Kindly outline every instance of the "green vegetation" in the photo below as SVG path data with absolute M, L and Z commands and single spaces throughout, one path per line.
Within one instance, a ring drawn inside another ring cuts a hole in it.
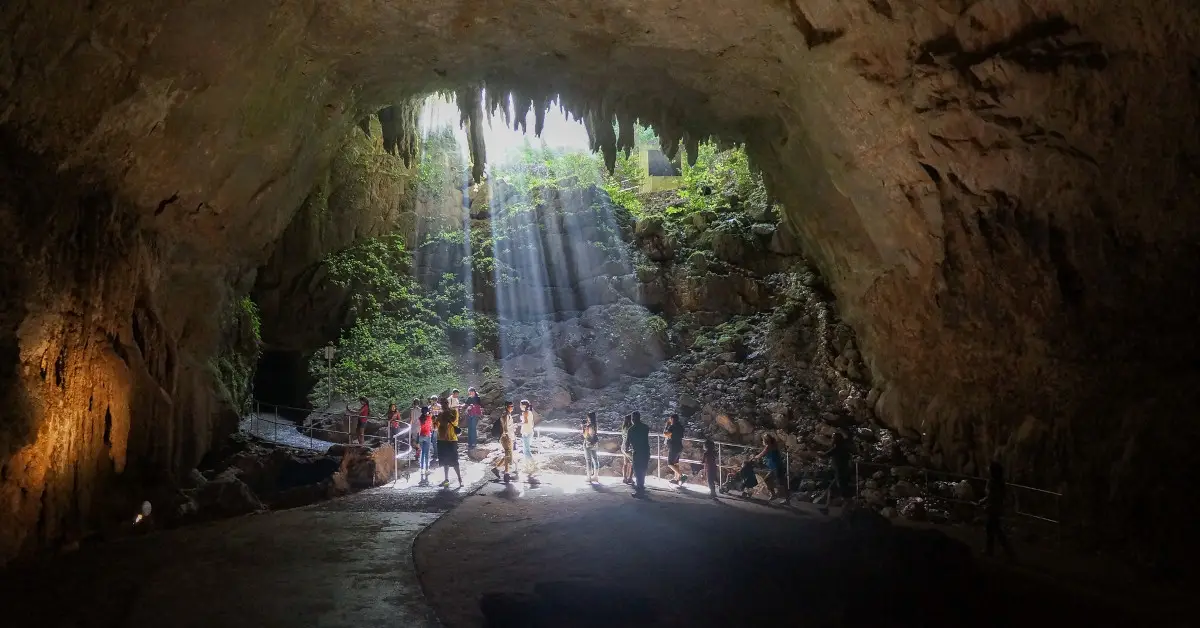
M 232 409 L 242 414 L 250 408 L 252 400 L 251 382 L 261 353 L 261 317 L 257 305 L 248 297 L 243 297 L 232 304 L 222 317 L 223 336 L 221 350 L 207 363 L 217 396 Z
M 310 372 L 318 381 L 309 397 L 315 405 L 330 397 L 351 398 L 362 394 L 378 403 L 422 397 L 460 381 L 451 354 L 449 333 L 462 323 L 449 323 L 456 295 L 439 293 L 434 297 L 425 294 L 411 276 L 411 255 L 400 236 L 390 235 L 365 241 L 350 249 L 330 256 L 326 261 L 333 281 L 353 292 L 356 321 L 338 342 L 338 351 L 331 372 L 319 352 L 310 361 Z
M 436 202 L 444 199 L 448 191 L 467 179 L 469 164 L 459 145 L 453 128 L 443 127 L 433 131 L 422 139 L 420 156 L 417 167 L 416 197 L 419 202 Z
M 690 213 L 705 210 L 715 210 L 728 205 L 733 197 L 745 210 L 762 209 L 768 205 L 769 199 L 761 174 L 752 170 L 745 150 L 741 147 L 722 151 L 713 143 L 700 144 L 696 165 L 692 166 L 684 162 L 682 166 L 683 186 L 677 191 L 684 204 L 666 209 L 668 214 Z

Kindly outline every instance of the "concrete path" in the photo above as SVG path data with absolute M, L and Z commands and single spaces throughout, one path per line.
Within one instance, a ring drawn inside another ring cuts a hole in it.
M 416 534 L 482 484 L 477 480 L 474 486 L 452 491 L 383 487 L 305 508 L 249 516 L 87 546 L 70 554 L 13 567 L 0 575 L 0 607 L 6 620 L 25 626 L 248 628 L 304 626 L 331 628 L 374 626 L 436 627 L 437 620 L 424 598 L 414 570 L 411 547 Z M 477 465 L 467 463 L 475 478 L 482 476 Z

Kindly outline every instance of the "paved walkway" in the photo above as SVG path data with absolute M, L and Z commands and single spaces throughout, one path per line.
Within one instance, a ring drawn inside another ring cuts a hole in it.
M 332 628 L 374 626 L 432 627 L 439 624 L 422 594 L 413 566 L 411 547 L 416 534 L 461 501 L 477 484 L 458 490 L 379 488 L 300 509 L 255 515 L 86 546 L 73 553 L 12 568 L 0 575 L 0 608 L 5 618 L 23 626 L 54 627 L 145 627 L 248 628 L 310 626 Z

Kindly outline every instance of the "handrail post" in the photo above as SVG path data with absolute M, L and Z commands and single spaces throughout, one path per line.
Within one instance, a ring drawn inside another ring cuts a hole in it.
M 662 446 L 662 440 L 661 436 L 657 435 L 656 436 L 658 447 L 657 446 L 658 456 L 657 454 L 656 476 L 657 478 L 661 479 Z
M 718 475 L 718 484 L 723 486 L 724 483 L 723 478 L 722 450 L 721 443 L 717 442 L 717 449 L 718 463 L 717 467 Z
M 854 494 L 856 499 L 860 497 L 859 491 L 860 475 L 860 465 L 859 461 L 855 461 L 855 490 Z
M 785 454 L 785 488 L 789 495 L 789 500 L 791 491 L 790 486 L 790 451 Z

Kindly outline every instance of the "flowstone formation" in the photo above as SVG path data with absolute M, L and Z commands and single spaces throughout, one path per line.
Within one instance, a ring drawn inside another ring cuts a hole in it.
M 874 413 L 896 429 L 925 435 L 952 468 L 978 465 L 999 452 L 1020 480 L 1065 490 L 1073 520 L 1102 536 L 1175 557 L 1196 514 L 1185 477 L 1165 472 L 1166 461 L 1188 460 L 1196 432 L 1197 270 L 1196 155 L 1200 154 L 1196 117 L 1200 16 L 1194 1 L 1072 0 L 752 0 L 736 3 L 663 0 L 437 1 L 362 3 L 245 2 L 227 5 L 141 0 L 114 6 L 15 0 L 0 11 L 0 140 L 4 148 L 0 218 L 15 245 L 5 250 L 0 382 L 9 418 L 0 429 L 0 559 L 86 532 L 117 487 L 185 473 L 226 427 L 206 365 L 220 350 L 219 312 L 242 296 L 349 131 L 367 116 L 428 92 L 479 87 L 528 95 L 528 103 L 559 93 L 590 119 L 598 148 L 614 155 L 622 132 L 607 133 L 609 119 L 650 121 L 667 137 L 744 139 L 787 211 L 784 221 L 829 285 L 879 393 Z M 134 494 L 115 509 L 137 509 Z

